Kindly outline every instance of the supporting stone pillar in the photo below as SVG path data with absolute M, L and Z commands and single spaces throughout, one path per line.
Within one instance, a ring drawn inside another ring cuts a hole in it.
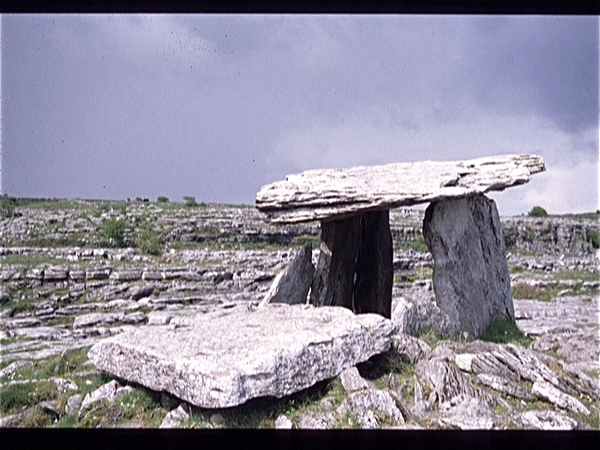
M 393 243 L 389 223 L 389 210 L 379 211 L 361 214 L 361 231 L 355 270 L 356 276 L 354 286 L 354 296 L 353 311 L 357 313 L 377 313 L 387 318 L 391 318 L 391 304 L 393 280 Z
M 310 303 L 316 306 L 343 306 L 353 310 L 352 304 L 355 263 L 359 240 L 360 226 L 360 219 L 358 215 L 347 219 L 328 221 L 321 221 L 321 235 L 320 254 L 311 288 Z
M 434 260 L 433 286 L 437 305 L 453 319 L 458 321 L 461 331 L 466 331 L 474 338 L 480 337 L 495 318 L 514 318 L 514 310 L 502 228 L 495 202 L 484 195 L 480 194 L 463 198 L 443 200 L 431 203 L 426 210 L 423 226 L 424 238 Z
M 317 306 L 329 305 L 346 307 L 357 313 L 377 313 L 391 319 L 391 297 L 393 280 L 392 241 L 389 225 L 389 210 L 363 213 L 346 219 L 322 222 L 321 251 L 311 290 L 310 302 Z

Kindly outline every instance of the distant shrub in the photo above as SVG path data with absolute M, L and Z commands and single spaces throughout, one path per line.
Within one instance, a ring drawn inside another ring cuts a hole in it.
M 547 217 L 548 215 L 547 211 L 544 208 L 540 206 L 535 206 L 528 212 L 529 217 Z
M 600 234 L 598 230 L 594 228 L 590 228 L 589 230 L 588 237 L 589 242 L 593 245 L 591 246 L 596 249 L 600 248 Z
M 104 221 L 103 226 L 103 233 L 105 238 L 112 242 L 114 246 L 120 247 L 124 247 L 125 231 L 125 223 L 123 220 L 119 220 L 115 218 L 111 218 Z
M 15 204 L 16 203 L 15 199 L 9 197 L 5 194 L 0 200 L 0 218 L 12 218 L 14 214 Z
M 194 196 L 184 196 L 183 198 L 186 204 L 186 206 L 191 207 L 199 206 L 198 205 Z
M 151 230 L 145 229 L 136 241 L 136 246 L 143 252 L 152 255 L 158 255 L 162 254 L 163 248 L 160 242 L 159 237 L 157 233 Z
M 160 196 L 157 198 L 157 202 L 160 203 L 168 203 L 169 201 L 170 200 L 166 197 L 164 196 Z

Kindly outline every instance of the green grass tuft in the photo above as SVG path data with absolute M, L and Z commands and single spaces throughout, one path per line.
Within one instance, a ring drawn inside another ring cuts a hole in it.
M 0 411 L 4 414 L 12 414 L 20 411 L 28 407 L 33 406 L 41 402 L 53 399 L 58 395 L 56 385 L 51 381 L 46 380 L 44 381 L 28 383 L 8 384 L 4 385 L 0 391 Z
M 526 348 L 531 344 L 532 339 L 528 337 L 521 331 L 513 320 L 507 319 L 495 319 L 489 326 L 481 338 L 484 341 L 500 343 L 516 343 Z

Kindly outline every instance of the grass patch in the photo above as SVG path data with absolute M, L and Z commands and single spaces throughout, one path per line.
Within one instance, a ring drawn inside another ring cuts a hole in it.
M 526 271 L 526 270 L 524 267 L 520 266 L 509 266 L 509 273 L 514 274 L 522 273 Z
M 143 252 L 150 255 L 158 256 L 162 254 L 163 250 L 163 246 L 160 242 L 160 239 L 158 234 L 152 230 L 148 229 L 145 229 L 136 240 L 136 244 L 139 249 Z
M 528 337 L 519 329 L 514 321 L 509 319 L 497 319 L 491 323 L 481 338 L 484 341 L 499 343 L 516 343 L 526 348 L 531 344 L 532 339 Z
M 568 280 L 583 281 L 581 282 L 588 281 L 598 281 L 600 278 L 600 274 L 598 273 L 587 271 L 567 270 L 564 270 L 555 275 L 556 280 Z
M 0 391 L 0 411 L 4 414 L 9 415 L 21 411 L 26 408 L 37 404 L 42 401 L 53 400 L 58 394 L 57 389 L 54 383 L 48 380 L 44 380 L 39 382 L 12 384 L 5 384 Z
M 169 411 L 160 404 L 160 393 L 141 388 L 135 388 L 132 392 L 128 393 L 123 398 L 118 401 L 120 407 L 123 412 L 123 418 L 120 420 L 128 422 L 134 421 L 141 424 L 146 427 L 154 428 L 158 428 Z
M 281 415 L 286 415 L 292 422 L 296 423 L 301 415 L 306 412 L 319 409 L 321 400 L 326 397 L 331 400 L 333 407 L 337 408 L 346 397 L 346 393 L 338 377 L 330 380 L 325 380 L 299 392 L 279 399 L 269 397 L 255 398 L 237 407 L 215 410 L 207 410 L 199 408 L 191 408 L 190 417 L 180 424 L 182 428 L 274 428 L 276 419 Z M 223 418 L 223 424 L 213 426 L 210 422 L 210 416 L 218 412 Z
M 29 379 L 46 379 L 55 376 L 69 376 L 83 369 L 88 360 L 87 355 L 89 347 L 85 347 L 64 352 L 60 355 L 56 355 L 52 357 L 36 361 L 31 365 L 25 366 L 21 368 L 9 375 L 10 379 L 18 380 Z
M 67 261 L 68 260 L 49 256 L 50 255 L 45 254 L 34 253 L 36 254 L 13 254 L 0 257 L 0 263 L 2 266 L 7 265 L 19 265 L 27 267 L 32 267 L 44 265 L 66 265 Z
M 419 233 L 417 238 L 409 244 L 409 248 L 417 252 L 425 253 L 429 252 L 429 250 L 426 244 L 424 237 L 422 233 Z
M 532 299 L 544 301 L 550 301 L 552 298 L 552 293 L 550 290 L 535 286 L 525 283 L 517 283 L 512 286 L 512 290 L 513 298 L 518 299 Z

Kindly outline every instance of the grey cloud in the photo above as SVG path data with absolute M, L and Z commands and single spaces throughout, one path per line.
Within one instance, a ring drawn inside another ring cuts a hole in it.
M 188 193 L 205 201 L 252 202 L 259 186 L 308 167 L 276 149 L 286 140 L 320 125 L 336 132 L 351 125 L 376 130 L 401 130 L 389 136 L 426 139 L 434 126 L 461 127 L 479 114 L 530 115 L 546 119 L 573 136 L 576 150 L 596 159 L 597 143 L 589 132 L 598 126 L 598 18 L 542 18 L 399 16 L 299 16 L 177 15 L 164 20 L 161 16 L 2 16 L 3 149 L 2 183 L 4 191 L 18 195 L 115 198 L 166 195 L 174 200 Z M 460 148 L 438 148 L 439 155 L 402 152 L 402 141 L 388 158 L 369 150 L 368 143 L 354 142 L 355 153 L 346 159 L 366 164 L 438 156 L 438 160 L 478 156 Z M 356 140 L 366 135 L 356 132 Z

